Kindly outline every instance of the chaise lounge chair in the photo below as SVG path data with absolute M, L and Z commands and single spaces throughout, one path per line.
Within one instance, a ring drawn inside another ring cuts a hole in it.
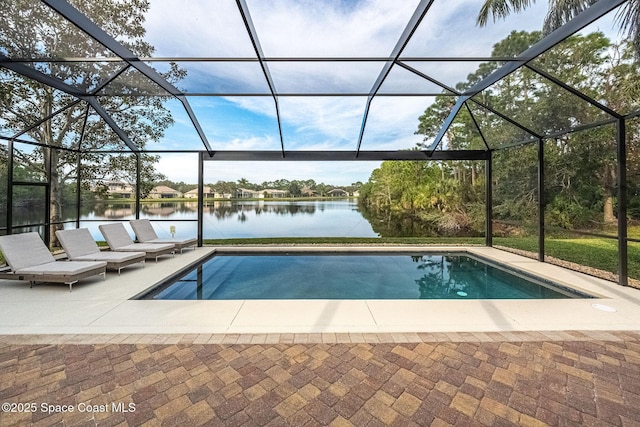
M 112 251 L 121 252 L 146 252 L 146 258 L 155 258 L 156 262 L 159 256 L 175 253 L 175 246 L 169 243 L 163 244 L 139 243 L 134 243 L 122 223 L 113 223 L 115 224 L 100 225 L 99 228 L 107 243 Z
M 197 238 L 181 239 L 159 239 L 151 223 L 148 219 L 140 219 L 138 220 L 131 220 L 129 221 L 138 241 L 145 243 L 173 243 L 176 249 L 179 249 L 182 254 L 183 249 L 190 247 L 195 249 L 197 242 Z
M 68 284 L 71 292 L 73 284 L 84 278 L 101 274 L 105 277 L 107 263 L 95 261 L 56 261 L 36 231 L 19 234 L 0 236 L 0 248 L 9 267 L 4 271 L 0 272 L 0 278 L 12 280 L 29 280 L 32 287 L 35 282 L 55 282 Z
M 142 263 L 144 267 L 146 252 L 125 252 L 101 251 L 87 228 L 81 228 L 79 229 L 62 230 L 56 231 L 56 235 L 68 257 L 70 260 L 85 261 L 105 261 L 109 270 L 117 270 L 119 276 L 122 268 L 135 263 Z

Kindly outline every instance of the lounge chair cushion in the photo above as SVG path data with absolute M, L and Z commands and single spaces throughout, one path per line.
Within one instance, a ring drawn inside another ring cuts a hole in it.
M 56 231 L 56 235 L 67 255 L 69 259 L 79 259 L 86 255 L 99 253 L 100 249 L 91 235 L 88 229 L 82 227 L 81 229 L 65 230 Z
M 135 233 L 136 237 L 139 242 L 147 242 L 158 239 L 158 237 L 151 223 L 148 219 L 141 219 L 137 220 L 130 220 L 129 222 L 131 226 Z
M 137 252 L 118 252 L 107 251 L 103 252 L 100 252 L 96 254 L 90 254 L 84 255 L 74 258 L 74 260 L 83 261 L 94 261 L 96 260 L 101 261 L 112 262 L 116 263 L 121 262 L 130 261 L 145 255 L 145 252 L 141 251 Z
M 175 245 L 179 249 L 183 247 L 190 246 L 195 246 L 197 242 L 197 238 L 179 239 L 166 239 L 158 238 L 160 239 L 155 239 L 144 242 L 147 243 L 158 244 L 167 243 L 171 243 Z
M 117 251 L 133 252 L 138 251 L 142 251 L 148 254 L 153 254 L 166 251 L 174 248 L 175 246 L 172 244 L 162 244 L 140 243 L 132 244 L 118 247 Z
M 179 239 L 169 238 L 158 238 L 158 237 L 151 223 L 148 219 L 141 219 L 137 220 L 130 220 L 130 224 L 136 235 L 137 241 L 145 243 L 152 243 L 156 244 L 171 243 L 175 245 L 178 250 L 188 246 L 195 246 L 197 242 L 196 238 Z
M 16 274 L 31 274 L 54 275 L 77 275 L 94 269 L 100 267 L 106 267 L 107 263 L 106 262 L 92 261 L 75 261 L 71 262 L 57 261 L 59 262 L 54 261 L 50 263 L 26 267 L 15 271 Z
M 113 250 L 118 250 L 122 247 L 129 246 L 134 243 L 130 236 L 124 227 L 122 223 L 116 223 L 112 224 L 100 225 L 99 228 L 101 232 L 105 238 L 109 246 Z
M 14 272 L 26 268 L 55 262 L 55 259 L 41 239 L 38 233 L 33 232 L 18 234 L 8 235 L 0 237 L 0 248 L 8 264 Z

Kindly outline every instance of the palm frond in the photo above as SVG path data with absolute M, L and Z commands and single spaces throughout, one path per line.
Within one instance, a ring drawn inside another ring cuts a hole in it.
M 543 32 L 545 35 L 550 33 L 575 17 L 583 11 L 595 3 L 598 0 L 549 0 L 549 9 L 543 25 Z
M 482 27 L 486 25 L 490 16 L 492 17 L 494 22 L 498 19 L 503 19 L 513 12 L 519 12 L 525 9 L 535 3 L 535 0 L 486 0 L 483 4 L 476 19 L 477 24 Z
M 629 0 L 616 12 L 615 20 L 620 26 L 620 31 L 627 33 L 627 37 L 631 42 L 634 47 L 636 57 L 640 59 L 640 0 Z

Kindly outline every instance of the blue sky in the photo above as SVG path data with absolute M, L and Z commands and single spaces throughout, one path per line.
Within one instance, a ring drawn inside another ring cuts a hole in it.
M 388 56 L 415 9 L 418 0 L 341 0 L 246 0 L 265 57 L 293 57 Z M 178 0 L 174 1 L 153 1 L 146 21 L 147 39 L 156 49 L 156 57 L 256 57 L 234 0 Z M 547 4 L 541 1 L 525 12 L 481 28 L 475 27 L 475 17 L 481 4 L 479 0 L 435 0 L 430 11 L 404 50 L 403 56 L 490 56 L 492 46 L 514 30 L 535 30 L 541 27 Z M 367 97 L 294 97 L 280 96 L 279 101 L 285 150 L 355 150 Z M 273 99 L 269 96 L 249 97 L 193 96 L 188 99 L 213 148 L 221 150 L 280 150 L 280 143 Z M 368 92 L 380 72 L 382 63 L 354 62 L 336 63 L 311 63 L 271 62 L 269 66 L 277 91 L 281 93 L 300 91 L 318 93 L 353 91 Z M 415 134 L 419 117 L 435 98 L 429 97 L 394 97 L 375 97 L 372 104 L 362 145 L 362 150 L 391 150 L 413 148 L 422 138 Z M 365 163 L 276 164 L 239 164 L 215 162 L 215 179 L 236 180 L 242 177 L 259 182 L 279 178 L 291 178 L 303 169 L 316 181 L 340 184 L 366 180 L 377 164 Z M 253 62 L 219 63 L 181 62 L 189 75 L 176 86 L 187 93 L 215 92 L 268 93 L 268 87 L 258 63 Z M 158 149 L 202 149 L 202 145 L 178 101 L 168 105 L 174 112 L 175 126 L 168 130 Z M 477 69 L 477 63 L 423 63 L 410 64 L 452 86 Z M 395 65 L 380 91 L 433 92 L 433 86 Z M 159 169 L 172 180 L 193 182 L 196 165 L 189 155 L 163 156 Z M 610 32 L 610 19 L 599 26 Z

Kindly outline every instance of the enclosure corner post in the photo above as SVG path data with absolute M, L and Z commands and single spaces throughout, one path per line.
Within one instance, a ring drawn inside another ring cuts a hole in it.
M 77 157 L 76 162 L 76 211 L 75 213 L 76 219 L 75 223 L 76 229 L 80 228 L 81 207 L 82 201 L 81 195 L 82 185 L 81 177 L 82 161 L 82 155 L 80 149 L 76 153 Z
M 543 262 L 545 261 L 545 222 L 544 218 L 545 210 L 545 191 L 544 184 L 545 180 L 544 165 L 544 138 L 538 138 L 538 184 L 537 182 L 538 190 L 538 261 Z
M 54 166 L 52 161 L 54 148 L 50 146 L 43 150 L 47 156 L 46 160 L 47 164 L 46 182 L 45 189 L 45 220 L 44 235 L 43 237 L 47 247 L 51 249 L 52 247 L 51 233 L 52 221 L 51 213 L 52 211 L 51 206 L 52 196 L 51 198 L 53 168 L 58 166 Z
M 135 220 L 140 219 L 140 207 L 141 207 L 140 203 L 141 193 L 140 189 L 141 183 L 141 162 L 140 153 L 135 153 L 136 157 L 136 188 L 135 211 Z
M 485 245 L 489 247 L 493 247 L 493 231 L 492 222 L 493 212 L 492 208 L 493 202 L 492 193 L 493 189 L 492 180 L 492 152 L 490 149 L 487 153 L 487 157 L 485 161 L 485 222 Z
M 617 159 L 618 215 L 618 281 L 620 285 L 628 286 L 628 253 L 627 230 L 627 180 L 626 173 L 627 169 L 626 150 L 626 126 L 624 118 L 618 118 L 616 125 Z
M 13 171 L 14 165 L 14 157 L 13 153 L 14 149 L 13 139 L 9 139 L 8 144 L 8 162 L 7 166 L 8 170 L 7 177 L 7 186 L 6 191 L 7 197 L 7 201 L 6 208 L 7 206 L 6 219 L 6 234 L 12 234 L 13 212 L 13 183 L 14 175 Z
M 204 188 L 203 178 L 204 170 L 203 172 L 204 156 L 205 152 L 201 151 L 198 157 L 198 195 L 197 218 L 197 243 L 198 247 L 203 247 L 203 232 L 204 210 Z

